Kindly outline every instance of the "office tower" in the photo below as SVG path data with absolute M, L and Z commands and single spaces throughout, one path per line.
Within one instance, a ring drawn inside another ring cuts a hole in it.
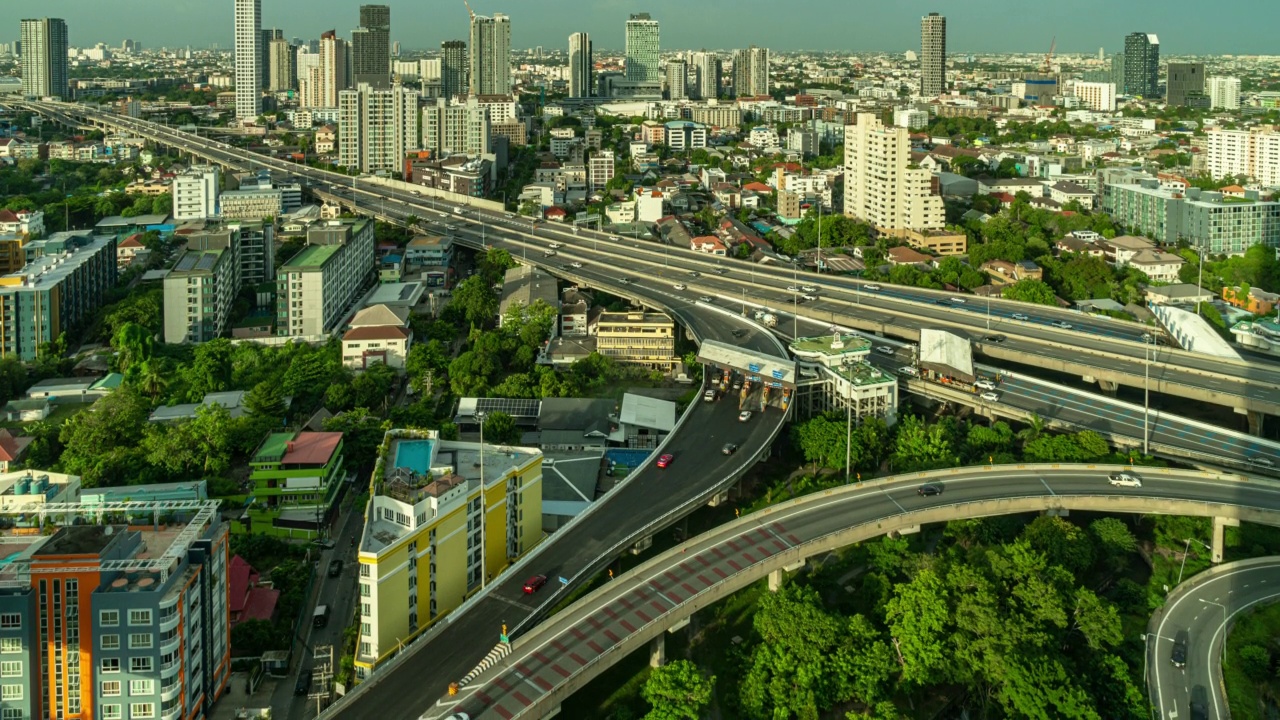
M 1077 81 L 1074 85 L 1074 94 L 1086 107 L 1092 110 L 1104 112 L 1113 112 L 1116 108 L 1116 96 L 1115 87 L 1112 83 L 1094 82 L 1083 82 Z
M 384 89 L 390 86 L 390 7 L 385 5 L 361 5 L 359 12 L 360 25 L 352 34 L 351 46 L 352 60 L 352 85 L 367 84 L 376 89 Z
M 194 166 L 175 176 L 172 185 L 172 213 L 175 220 L 181 222 L 210 219 L 219 216 L 220 171 L 217 166 Z
M 299 107 L 304 108 L 310 108 L 321 107 L 321 91 L 320 58 L 319 54 L 315 52 L 310 52 L 307 45 L 299 47 L 295 59 L 295 72 L 299 94 Z
M 419 92 L 399 86 L 389 89 L 378 89 L 362 83 L 356 90 L 344 90 L 339 95 L 339 165 L 366 173 L 388 172 L 396 175 L 402 171 L 404 158 L 408 150 L 416 149 L 420 143 L 418 102 Z
M 20 30 L 22 89 L 24 97 L 56 97 L 69 100 L 67 63 L 68 57 L 68 35 L 65 21 L 57 18 L 21 19 Z
M 1109 71 L 1110 73 L 1109 81 L 1115 85 L 1117 94 L 1122 95 L 1126 94 L 1125 83 L 1125 54 L 1122 52 L 1114 54 L 1111 58 Z
M 592 44 L 587 33 L 583 32 L 579 32 L 569 35 L 569 98 L 591 97 L 592 93 L 593 81 L 593 61 Z
M 271 62 L 270 49 L 270 45 L 272 41 L 283 38 L 283 32 L 278 29 L 265 29 L 261 31 L 261 53 L 260 78 L 261 88 L 265 89 L 269 88 L 270 82 L 270 68 Z
M 672 100 L 686 99 L 688 95 L 687 89 L 688 65 L 684 59 L 672 59 L 667 62 L 665 70 L 668 98 Z
M 1125 94 L 1150 99 L 1159 98 L 1159 40 L 1155 34 L 1137 32 L 1127 35 L 1125 41 Z
M 510 21 L 506 15 L 496 13 L 493 17 L 473 16 L 471 20 L 469 90 L 472 95 L 510 95 L 512 90 L 510 52 Z
M 876 114 L 859 113 L 856 124 L 845 128 L 845 215 L 866 221 L 883 231 L 928 230 L 942 229 L 946 220 L 942 198 L 933 192 L 931 171 L 926 169 L 908 168 L 911 161 L 910 131 L 906 128 L 883 125 Z
M 444 41 L 441 46 L 440 73 L 439 77 L 441 84 L 441 96 L 448 100 L 467 91 L 467 66 L 468 60 L 466 42 L 461 40 Z
M 946 18 L 936 13 L 931 13 L 922 19 L 921 34 L 921 81 L 920 96 L 932 98 L 944 94 L 946 90 L 945 68 L 946 64 Z
M 1204 90 L 1205 76 L 1203 63 L 1176 63 L 1170 62 L 1167 66 L 1166 104 L 1173 106 L 1186 106 L 1191 102 L 1208 102 Z
M 661 82 L 662 78 L 659 65 L 659 23 L 651 18 L 648 13 L 632 14 L 626 24 L 625 35 L 625 60 L 626 80 L 633 82 Z
M 769 49 L 752 46 L 735 52 L 733 76 L 735 96 L 740 97 L 749 97 L 769 95 Z
M 721 83 L 721 66 L 720 59 L 713 53 L 704 51 L 693 54 L 693 62 L 695 97 L 702 100 L 715 99 L 719 96 L 719 91 Z
M 234 0 L 234 45 L 236 118 L 243 120 L 253 120 L 261 113 L 260 89 L 262 84 L 260 77 L 262 52 L 261 17 L 261 0 Z
M 1212 109 L 1218 109 L 1235 110 L 1239 108 L 1240 79 L 1236 77 L 1209 77 L 1207 83 Z
M 331 220 L 313 225 L 308 229 L 306 246 L 281 266 L 277 275 L 277 336 L 321 337 L 337 328 L 339 323 L 347 317 L 347 308 L 364 293 L 365 284 L 376 267 L 374 222 L 364 219 Z
M 478 157 L 489 153 L 492 121 L 488 107 L 479 103 L 479 98 L 473 95 L 468 97 L 465 103 L 450 105 L 445 98 L 437 98 L 434 103 L 426 105 L 422 112 L 422 149 L 432 152 L 433 158 L 448 154 L 464 154 Z

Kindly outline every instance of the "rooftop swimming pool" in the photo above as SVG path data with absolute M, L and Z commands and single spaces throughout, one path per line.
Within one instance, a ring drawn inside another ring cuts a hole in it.
M 421 475 L 425 475 L 429 473 L 433 452 L 434 439 L 399 439 L 395 441 L 394 460 L 394 468 L 407 468 Z

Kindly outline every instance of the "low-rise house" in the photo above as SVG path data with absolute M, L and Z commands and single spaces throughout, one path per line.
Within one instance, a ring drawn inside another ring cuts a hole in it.
M 889 263 L 894 266 L 903 265 L 916 265 L 932 267 L 933 261 L 933 257 L 919 252 L 911 248 L 905 247 L 895 247 L 889 249 L 886 254 L 886 258 Z
M 712 255 L 723 256 L 728 254 L 728 246 L 716 236 L 700 236 L 693 238 L 690 242 L 690 249 L 696 251 Z
M 289 538 L 313 539 L 319 536 L 334 518 L 339 490 L 345 475 L 343 456 L 343 434 L 339 432 L 298 432 L 268 433 L 250 460 L 251 501 L 240 517 L 233 519 L 232 533 L 263 534 Z
M 1150 249 L 1140 251 L 1132 256 L 1127 264 L 1140 270 L 1151 280 L 1161 282 L 1176 282 L 1179 278 L 1179 272 L 1186 262 L 1181 256 L 1157 249 Z
M 408 310 L 401 308 L 394 309 L 384 305 L 376 305 L 362 309 L 354 316 L 342 340 L 343 365 L 357 371 L 363 370 L 374 364 L 383 364 L 398 370 L 404 369 L 413 334 L 408 325 Z
M 1093 210 L 1097 195 L 1091 190 L 1072 182 L 1060 181 L 1049 187 L 1049 197 L 1053 200 L 1064 205 L 1072 201 L 1077 202 L 1086 210 Z
M 240 556 L 235 554 L 229 562 L 227 576 L 229 597 L 228 604 L 231 628 L 246 620 L 274 621 L 280 591 L 268 586 L 262 585 L 259 572 Z
M 1280 302 L 1280 294 L 1268 292 L 1255 287 L 1249 287 L 1247 291 L 1238 286 L 1222 287 L 1221 296 L 1224 301 L 1233 306 L 1243 309 L 1252 314 L 1259 315 L 1266 315 L 1272 313 Z
M 1043 280 L 1043 270 L 1035 263 L 1031 261 L 1012 262 L 996 259 L 982 264 L 980 269 L 988 273 L 992 286 L 1003 286 L 1030 279 Z

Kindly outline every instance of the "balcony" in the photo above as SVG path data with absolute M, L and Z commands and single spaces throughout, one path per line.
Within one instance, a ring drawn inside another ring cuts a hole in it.
M 167 663 L 162 664 L 160 671 L 161 680 L 164 680 L 176 676 L 181 666 L 181 657 L 174 657 L 176 658 Z
M 175 676 L 172 681 L 162 686 L 160 695 L 162 702 L 168 702 L 181 695 L 182 688 L 182 684 L 179 677 Z

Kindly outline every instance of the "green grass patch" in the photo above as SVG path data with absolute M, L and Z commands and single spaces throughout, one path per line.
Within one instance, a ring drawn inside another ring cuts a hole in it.
M 43 421 L 56 426 L 83 410 L 88 408 L 94 403 L 88 402 L 86 403 L 61 403 L 52 405 L 50 415 Z M 15 430 L 20 430 L 34 423 L 17 421 L 0 422 L 0 427 Z
M 1271 604 L 1239 617 L 1228 638 L 1224 680 L 1228 704 L 1233 717 L 1242 719 L 1272 717 L 1277 708 L 1277 699 L 1280 695 L 1280 681 L 1275 670 L 1276 660 L 1280 660 L 1280 650 L 1274 641 L 1280 634 L 1280 604 Z

